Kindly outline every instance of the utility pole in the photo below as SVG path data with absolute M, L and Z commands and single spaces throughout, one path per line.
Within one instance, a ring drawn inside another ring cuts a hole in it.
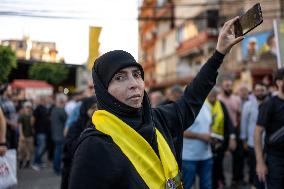
M 280 18 L 283 19 L 284 17 L 284 0 L 280 0 L 280 12 L 281 10 L 280 15 L 281 13 Z
M 175 28 L 175 8 L 174 1 L 173 0 L 169 0 L 169 1 L 171 8 L 171 18 L 170 16 L 171 27 L 172 29 Z

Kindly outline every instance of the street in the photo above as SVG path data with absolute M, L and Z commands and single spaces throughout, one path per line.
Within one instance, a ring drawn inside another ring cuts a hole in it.
M 18 185 L 11 188 L 14 189 L 59 189 L 60 187 L 60 183 L 61 177 L 54 174 L 52 169 L 50 165 L 48 165 L 48 167 L 39 171 L 34 171 L 34 170 L 30 168 L 28 169 L 24 169 L 18 170 Z
M 31 168 L 18 170 L 18 185 L 11 188 L 14 189 L 59 189 L 60 185 L 61 177 L 55 175 L 53 172 L 51 163 L 48 163 L 47 168 L 45 168 L 39 171 L 35 171 Z M 231 168 L 230 170 L 231 165 L 231 161 L 232 161 L 230 156 L 226 156 L 224 163 L 225 171 L 225 175 L 227 184 L 230 185 L 231 173 Z M 248 189 L 250 188 L 246 185 L 239 188 L 240 189 Z M 195 188 L 193 187 L 194 189 L 198 189 L 199 188 L 197 183 L 196 182 Z

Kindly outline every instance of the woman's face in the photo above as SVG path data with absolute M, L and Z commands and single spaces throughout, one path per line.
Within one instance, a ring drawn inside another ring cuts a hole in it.
M 145 84 L 142 78 L 141 72 L 138 67 L 132 66 L 134 67 L 129 67 L 122 69 L 114 75 L 108 86 L 108 92 L 114 97 L 121 102 L 131 107 L 135 108 L 139 108 L 143 105 L 142 104 L 144 93 Z

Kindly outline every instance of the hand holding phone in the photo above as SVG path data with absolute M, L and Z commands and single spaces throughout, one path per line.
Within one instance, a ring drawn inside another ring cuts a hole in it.
M 244 39 L 244 37 L 242 36 L 235 38 L 233 32 L 234 24 L 239 18 L 238 16 L 234 18 L 230 20 L 229 20 L 224 24 L 219 33 L 218 39 L 216 47 L 216 50 L 220 53 L 224 55 L 226 55 L 234 45 L 238 43 Z
M 236 38 L 240 36 L 242 36 L 246 34 L 258 26 L 263 22 L 262 12 L 260 3 L 257 3 L 244 14 L 245 15 L 240 16 L 239 20 L 237 20 L 234 24 L 234 30 L 235 36 Z

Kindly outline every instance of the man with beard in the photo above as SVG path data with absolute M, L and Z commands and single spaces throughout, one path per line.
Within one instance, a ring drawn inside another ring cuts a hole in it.
M 92 128 L 86 130 L 82 133 L 75 152 L 72 166 L 69 189 L 76 189 L 80 188 L 89 189 L 103 189 L 118 188 L 131 189 L 129 188 L 141 189 L 152 188 L 150 189 L 182 188 L 181 178 L 180 174 L 183 133 L 193 122 L 201 108 L 203 103 L 211 89 L 216 84 L 217 71 L 225 55 L 231 48 L 235 44 L 241 41 L 244 37 L 234 38 L 232 31 L 233 25 L 237 18 L 227 21 L 220 32 L 215 53 L 204 65 L 191 84 L 187 86 L 182 96 L 175 102 L 155 108 L 151 108 L 148 96 L 145 91 L 144 74 L 142 66 L 136 62 L 132 55 L 127 52 L 120 50 L 111 51 L 99 57 L 95 62 L 92 72 L 99 111 L 98 109 L 92 116 Z
M 262 104 L 260 107 L 256 129 L 255 127 L 254 139 L 256 159 L 256 173 L 260 181 L 267 182 L 267 189 L 284 189 L 284 68 L 281 68 L 276 72 L 275 77 L 275 81 L 278 88 L 278 93 Z M 265 161 L 262 146 L 262 134 L 265 130 L 265 146 L 264 150 L 266 155 L 266 159 Z
M 244 146 L 244 148 L 247 152 L 248 154 L 249 176 L 249 180 L 250 184 L 254 185 L 257 189 L 260 189 L 265 188 L 264 187 L 263 183 L 260 183 L 256 176 L 255 167 L 256 167 L 256 163 L 254 149 L 254 144 L 253 137 L 257 119 L 259 106 L 260 106 L 267 96 L 267 89 L 265 85 L 261 83 L 256 83 L 258 84 L 255 84 L 253 93 L 252 98 L 244 103 L 242 111 L 240 137 L 243 142 Z
M 222 88 L 222 93 L 218 95 L 218 99 L 222 101 L 222 103 L 224 103 L 227 109 L 232 122 L 234 127 L 238 127 L 239 125 L 239 120 L 241 108 L 241 101 L 240 97 L 233 94 L 233 83 L 231 79 L 224 79 L 222 82 L 221 86 Z
M 244 159 L 244 155 L 243 146 L 241 140 L 239 139 L 240 127 L 241 102 L 241 98 L 240 97 L 233 94 L 233 84 L 232 80 L 228 79 L 224 79 L 222 82 L 222 92 L 218 97 L 218 98 L 221 102 L 225 104 L 233 125 L 235 128 L 236 134 L 237 148 L 232 152 L 233 162 L 233 175 L 232 182 L 233 186 L 238 186 L 243 183 L 244 174 L 243 176 Z

